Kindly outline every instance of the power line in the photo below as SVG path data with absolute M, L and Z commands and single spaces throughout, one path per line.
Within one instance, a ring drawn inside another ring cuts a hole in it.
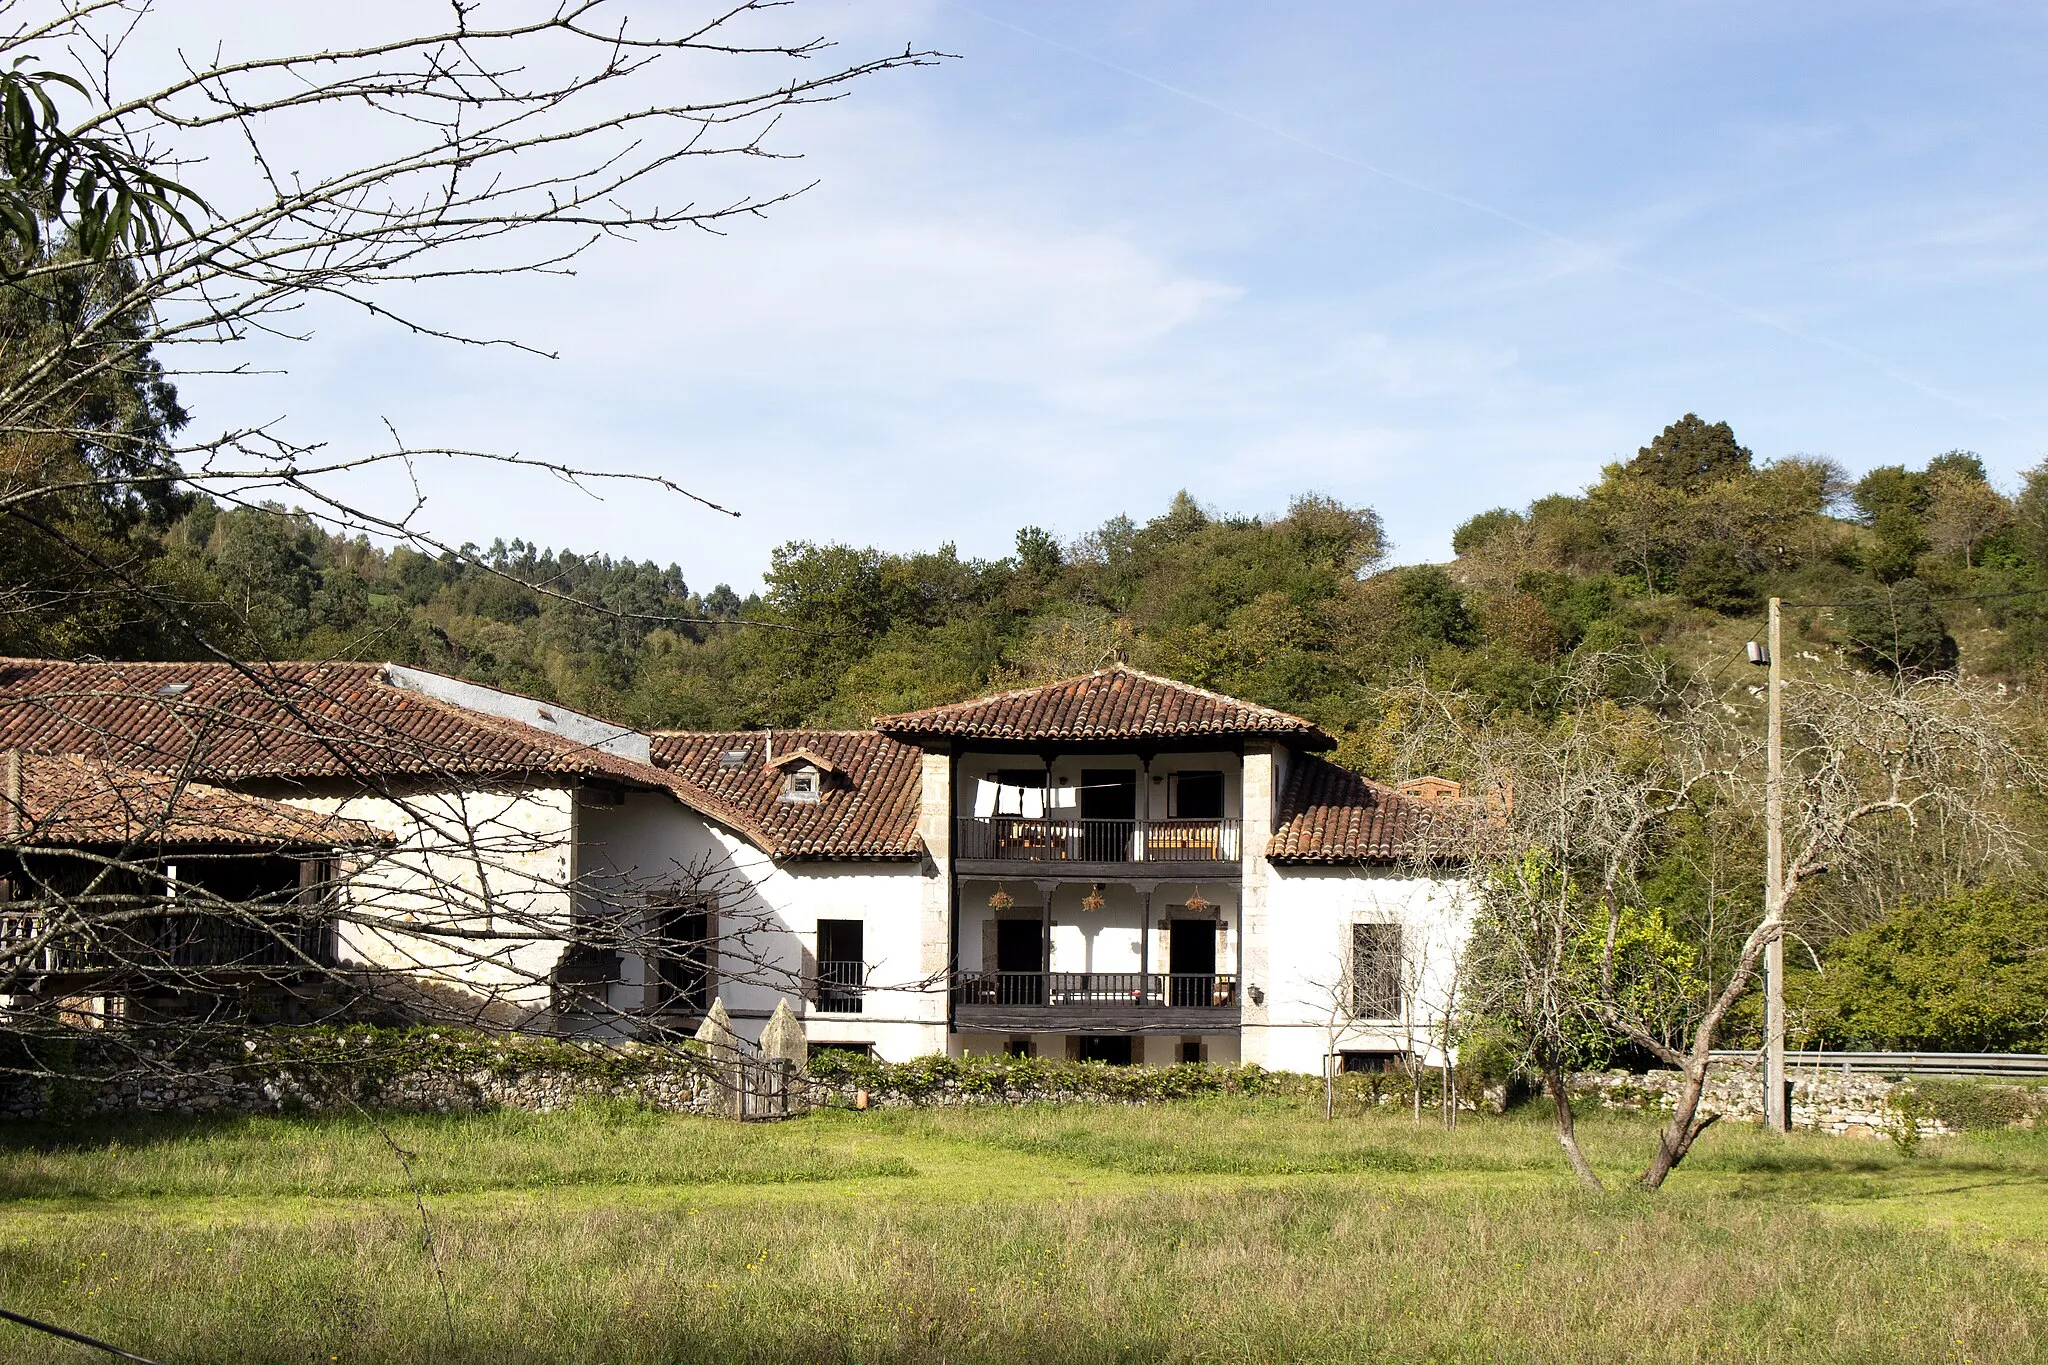
M 1930 605 L 2027 597 L 2048 594 L 2048 587 L 2001 592 L 1926 598 L 1868 598 L 1850 601 L 1810 602 L 1781 599 L 1780 605 L 1784 607 L 1819 608 L 1854 607 L 1874 605 L 1888 600 L 1895 603 L 1901 600 Z

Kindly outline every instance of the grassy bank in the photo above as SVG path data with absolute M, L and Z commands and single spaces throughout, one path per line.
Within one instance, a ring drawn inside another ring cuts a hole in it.
M 1285 1360 L 1289 1359 L 2032 1360 L 2048 1333 L 2048 1137 L 2007 1133 L 1930 1143 L 1909 1161 L 1882 1144 L 1716 1130 L 1667 1192 L 1589 1196 L 1571 1186 L 1543 1126 L 1514 1119 L 1469 1121 L 1453 1134 L 1375 1114 L 1324 1124 L 1311 1110 L 1273 1101 L 1223 1100 L 1160 1107 L 839 1113 L 749 1129 L 622 1110 L 390 1120 L 258 1120 L 0 1131 L 0 1302 L 175 1360 Z M 1592 1115 L 1583 1132 L 1596 1161 L 1620 1177 L 1643 1158 L 1651 1129 L 1634 1118 Z M 7 1334 L 0 1359 L 64 1359 L 54 1342 Z M 426 1250 L 406 1165 L 425 1194 L 434 1236 Z

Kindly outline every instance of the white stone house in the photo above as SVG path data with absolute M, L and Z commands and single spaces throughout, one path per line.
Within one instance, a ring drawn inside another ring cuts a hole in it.
M 811 1042 L 861 1048 L 886 1058 L 1011 1052 L 1162 1064 L 1190 1058 L 1316 1072 L 1328 1057 L 1367 1067 L 1413 1049 L 1432 1057 L 1464 930 L 1461 881 L 1410 865 L 1426 807 L 1323 760 L 1330 737 L 1300 718 L 1119 667 L 1043 686 L 877 721 L 872 730 L 644 734 L 524 697 L 394 665 L 280 665 L 259 679 L 220 664 L 77 665 L 0 660 L 0 747 L 87 753 L 153 771 L 199 771 L 216 782 L 371 823 L 396 835 L 398 850 L 359 872 L 349 949 L 486 1023 L 602 1036 L 689 1029 L 715 996 L 751 1038 L 781 1000 L 800 1009 Z M 452 947 L 407 925 L 454 916 L 473 931 Z M 590 925 L 620 925 L 617 953 Z

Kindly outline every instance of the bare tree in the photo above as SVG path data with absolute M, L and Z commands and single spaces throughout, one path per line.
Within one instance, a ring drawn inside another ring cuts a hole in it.
M 1788 768 L 1795 786 L 1785 883 L 1741 934 L 1739 948 L 1715 971 L 1702 943 L 1677 944 L 1674 927 L 1644 903 L 1637 883 L 1662 831 L 1682 813 L 1725 832 L 1760 802 L 1762 775 L 1754 734 L 1731 720 L 1732 705 L 1706 687 L 1628 658 L 1609 656 L 1577 664 L 1549 699 L 1552 720 L 1483 714 L 1477 701 L 1411 684 L 1404 749 L 1453 758 L 1484 791 L 1503 794 L 1444 829 L 1479 869 L 1480 915 L 1465 985 L 1468 1010 L 1506 1021 L 1553 1100 L 1560 1142 L 1582 1180 L 1598 1184 L 1576 1143 L 1568 1101 L 1571 1069 L 1622 1041 L 1642 1048 L 1682 1073 L 1681 1089 L 1640 1183 L 1659 1187 L 1715 1116 L 1699 1114 L 1710 1055 L 1732 1008 L 1754 983 L 1765 947 L 1786 933 L 1786 910 L 1802 885 L 1821 875 L 1862 876 L 1887 822 L 1943 821 L 1954 836 L 1973 839 L 1989 857 L 2016 857 L 2023 845 L 2015 804 L 2043 775 L 2015 728 L 2012 699 L 1987 685 L 1955 676 L 1887 678 L 1826 666 L 1790 685 Z
M 372 534 L 505 572 L 434 535 L 417 498 L 383 507 L 345 496 L 342 480 L 363 470 L 442 457 L 535 470 L 578 485 L 624 476 L 724 512 L 666 475 L 620 476 L 511 452 L 388 444 L 349 451 L 275 424 L 220 429 L 180 442 L 165 384 L 183 373 L 248 373 L 248 340 L 306 340 L 320 308 L 355 309 L 417 336 L 546 354 L 545 346 L 434 316 L 449 287 L 572 272 L 591 251 L 682 228 L 721 233 L 804 192 L 776 135 L 785 118 L 880 73 L 935 59 L 909 49 L 841 59 L 824 39 L 792 33 L 785 0 L 715 0 L 632 23 L 621 0 L 413 6 L 399 26 L 297 51 L 250 47 L 252 30 L 179 50 L 173 9 L 137 0 L 0 0 L 0 65 L 32 61 L 30 119 L 7 124 L 20 148 L 0 227 L 0 532 L 76 567 L 55 594 L 102 595 L 162 624 L 182 656 L 214 659 L 240 676 L 237 700 L 218 709 L 156 695 L 181 741 L 141 752 L 119 723 L 69 737 L 73 750 L 147 775 L 152 801 L 125 803 L 119 839 L 58 848 L 44 808 L 11 801 L 0 977 L 8 1027 L 29 1038 L 69 1025 L 70 1000 L 94 982 L 135 1009 L 115 1032 L 162 1006 L 186 1038 L 226 1037 L 273 1001 L 299 1019 L 381 1018 L 520 1025 L 575 999 L 592 1026 L 662 1030 L 619 989 L 620 963 L 675 964 L 673 987 L 715 958 L 722 978 L 802 990 L 801 963 L 740 870 L 718 857 L 603 879 L 558 862 L 529 817 L 563 793 L 622 780 L 602 752 L 562 752 L 534 771 L 516 759 L 485 777 L 461 746 L 391 729 L 337 692 L 249 658 L 257 633 L 152 577 L 122 543 L 77 535 L 65 513 L 80 498 L 118 507 L 177 488 L 285 516 L 284 499 L 331 528 Z M 220 815 L 215 846 L 172 838 L 221 781 L 241 787 L 263 764 L 225 761 L 219 742 L 235 736 L 246 750 L 290 743 L 319 761 L 320 781 L 282 794 L 334 816 L 347 841 L 252 843 Z M 29 712 L 94 709 L 91 697 L 11 693 L 0 707 L 0 737 Z M 0 582 L 0 615 L 50 607 L 43 588 Z M 148 422 L 100 401 L 110 387 L 170 404 Z M 668 780 L 650 768 L 624 781 L 658 789 Z M 360 819 L 398 839 L 361 841 Z
M 791 36 L 784 0 L 714 0 L 659 29 L 631 22 L 620 0 L 418 6 L 416 24 L 320 50 L 228 52 L 220 39 L 165 64 L 172 13 L 142 0 L 0 0 L 0 63 L 29 58 L 63 69 L 53 105 L 82 88 L 90 98 L 55 135 L 77 146 L 108 149 L 136 174 L 175 173 L 181 181 L 128 216 L 149 221 L 149 232 L 95 235 L 90 252 L 74 249 L 91 215 L 61 196 L 30 199 L 50 220 L 24 256 L 11 257 L 4 288 L 38 304 L 35 327 L 9 336 L 0 382 L 0 517 L 62 540 L 46 512 L 64 498 L 168 479 L 247 506 L 288 499 L 327 524 L 457 554 L 419 520 L 419 503 L 379 508 L 344 497 L 336 480 L 373 468 L 447 457 L 522 466 L 580 484 L 622 476 L 713 506 L 665 475 L 620 476 L 511 452 L 410 447 L 395 433 L 382 449 L 340 450 L 272 423 L 216 431 L 182 444 L 94 419 L 88 397 L 111 377 L 247 370 L 235 348 L 251 338 L 304 339 L 314 306 L 355 308 L 419 336 L 547 354 L 536 342 L 475 331 L 425 312 L 450 284 L 564 273 L 601 244 L 687 228 L 713 233 L 786 202 L 809 186 L 774 174 L 789 157 L 770 138 L 785 115 L 839 97 L 857 80 L 934 58 L 912 50 L 836 61 L 826 40 Z M 758 190 L 713 167 L 728 163 L 771 171 Z M 126 594 L 149 588 L 126 571 L 111 580 Z M 159 609 L 176 616 L 182 604 L 160 593 Z

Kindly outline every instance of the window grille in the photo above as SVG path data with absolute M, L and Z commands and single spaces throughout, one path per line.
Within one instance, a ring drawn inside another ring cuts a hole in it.
M 1403 927 L 1396 923 L 1358 923 L 1351 926 L 1351 1006 L 1354 1017 L 1374 1019 L 1397 1019 L 1403 1010 Z

